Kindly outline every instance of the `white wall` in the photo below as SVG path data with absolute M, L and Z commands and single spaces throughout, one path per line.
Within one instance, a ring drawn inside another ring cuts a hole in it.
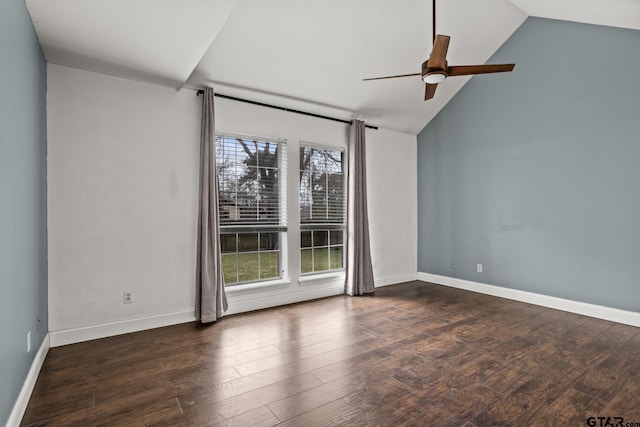
M 416 136 L 380 128 L 379 130 L 368 130 L 366 135 L 368 210 L 369 214 L 372 258 L 376 286 L 382 286 L 416 279 L 417 263 L 417 151 Z
M 49 64 L 48 69 L 48 151 L 49 319 L 53 345 L 192 319 L 195 294 L 195 241 L 197 210 L 200 98 L 191 90 L 179 91 Z M 417 270 L 416 253 L 417 217 L 416 136 L 384 130 L 369 130 L 367 134 L 369 202 L 373 261 L 377 285 L 415 279 Z M 299 141 L 346 147 L 348 126 L 341 124 L 216 98 L 216 124 L 219 131 L 283 138 L 288 141 L 290 174 L 296 165 Z M 300 284 L 298 278 L 298 253 L 294 245 L 288 248 L 289 259 L 288 280 L 260 292 L 247 289 L 229 293 L 230 313 L 340 293 L 344 277 L 332 277 Z M 289 233 L 298 236 L 297 181 L 289 179 Z M 123 304 L 124 290 L 134 292 L 134 304 Z
M 49 272 L 51 283 L 49 290 L 49 327 L 52 332 L 150 315 L 188 310 L 194 305 L 193 283 L 196 223 L 193 219 L 197 203 L 197 142 L 199 138 L 199 113 L 193 92 L 179 93 L 172 89 L 143 84 L 49 64 L 47 85 L 48 141 L 48 204 Z M 133 290 L 135 300 L 133 304 L 123 305 L 123 290 Z

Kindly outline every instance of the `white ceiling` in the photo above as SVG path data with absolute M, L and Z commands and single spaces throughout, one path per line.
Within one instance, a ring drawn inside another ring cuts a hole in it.
M 469 78 L 451 78 L 440 84 L 433 100 L 423 101 L 424 85 L 419 77 L 363 82 L 361 78 L 419 72 L 421 63 L 428 57 L 431 44 L 431 1 L 424 0 L 115 0 L 26 0 L 37 34 L 48 62 L 110 75 L 180 88 L 198 88 L 211 83 L 217 92 L 343 118 L 361 118 L 374 125 L 415 134 L 423 128 L 466 82 Z M 451 65 L 483 64 L 528 16 L 534 16 L 640 29 L 640 0 L 580 0 L 440 0 L 437 11 L 437 33 L 452 35 L 448 58 Z
M 224 25 L 237 0 L 25 0 L 47 62 L 126 78 L 152 82 L 180 88 Z

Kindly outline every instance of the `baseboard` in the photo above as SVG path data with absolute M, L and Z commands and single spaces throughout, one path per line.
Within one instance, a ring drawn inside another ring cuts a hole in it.
M 195 315 L 193 307 L 176 312 L 130 319 L 103 324 L 55 331 L 50 331 L 51 341 L 51 347 L 55 347 L 102 338 L 150 329 L 195 321 Z M 285 294 L 276 294 L 272 296 L 257 293 L 251 294 L 228 295 L 229 309 L 224 315 L 235 314 L 272 307 L 341 294 L 344 290 L 344 283 L 337 286 L 317 288 L 311 288 L 305 291 L 293 292 Z
M 418 280 L 471 291 L 537 305 L 578 314 L 633 326 L 640 327 L 640 313 L 634 312 L 593 304 L 581 302 L 540 294 L 470 281 L 427 273 L 418 272 Z
M 118 321 L 104 324 L 50 331 L 50 347 L 55 347 L 102 338 L 177 324 L 195 321 L 194 309 L 190 308 L 181 311 Z M 320 287 L 310 286 L 301 287 L 299 291 L 266 295 L 262 293 L 241 293 L 228 295 L 229 309 L 225 314 L 230 315 L 316 299 L 343 294 L 344 290 L 344 280 L 339 280 L 334 283 Z M 376 287 L 384 286 L 416 280 L 418 276 L 414 273 L 405 275 L 391 276 L 376 279 L 375 283 Z
M 50 347 L 50 335 L 46 334 L 33 360 L 20 392 L 7 421 L 6 427 L 17 427 L 20 425 L 28 404 L 39 374 Z
M 80 342 L 86 341 L 150 329 L 195 321 L 195 316 L 194 309 L 190 308 L 176 312 L 143 317 L 84 327 L 53 331 L 50 332 L 51 340 L 51 347 L 55 347 Z
M 387 276 L 383 277 L 375 278 L 375 287 L 382 287 L 402 283 L 417 280 L 417 273 L 411 273 L 409 274 L 400 275 L 392 276 Z

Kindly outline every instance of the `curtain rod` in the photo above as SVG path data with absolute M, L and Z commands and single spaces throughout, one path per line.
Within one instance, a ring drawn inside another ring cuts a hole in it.
M 214 96 L 222 98 L 246 103 L 259 106 L 275 109 L 308 116 L 339 122 L 347 124 L 351 124 L 351 121 L 349 121 L 332 117 L 302 111 L 260 102 L 245 99 L 222 94 L 214 93 Z M 378 130 L 378 126 L 366 125 L 364 127 L 375 130 Z M 199 89 L 197 92 L 197 97 L 203 94 L 205 90 Z

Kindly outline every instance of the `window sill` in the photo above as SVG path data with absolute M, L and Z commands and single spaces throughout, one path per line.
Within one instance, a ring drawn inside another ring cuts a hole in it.
M 298 282 L 301 286 L 308 285 L 315 285 L 319 283 L 344 283 L 346 276 L 345 271 L 335 271 L 337 272 L 322 273 L 303 276 L 299 278 Z
M 224 287 L 227 295 L 243 294 L 248 293 L 257 292 L 274 289 L 285 288 L 290 285 L 290 280 L 281 279 L 279 280 L 265 281 L 263 282 L 247 283 L 239 285 L 235 285 Z

